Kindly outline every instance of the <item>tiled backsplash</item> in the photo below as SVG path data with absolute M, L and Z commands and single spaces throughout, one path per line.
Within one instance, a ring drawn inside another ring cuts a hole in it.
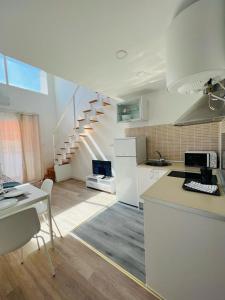
M 159 158 L 155 151 L 157 150 L 161 152 L 162 156 L 169 160 L 182 161 L 184 160 L 184 152 L 188 150 L 208 150 L 219 151 L 219 143 L 220 123 L 209 123 L 205 124 L 193 125 L 188 126 L 184 126 L 180 127 L 172 125 L 166 125 L 148 126 L 136 128 L 126 128 L 126 136 L 134 136 L 145 135 L 147 138 L 147 152 L 148 158 Z

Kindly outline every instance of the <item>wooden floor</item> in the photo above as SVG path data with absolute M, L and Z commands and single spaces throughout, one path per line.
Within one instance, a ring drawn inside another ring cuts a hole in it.
M 112 265 L 69 234 L 72 229 L 91 217 L 95 215 L 114 203 L 115 196 L 91 190 L 87 190 L 82 183 L 74 180 L 68 180 L 68 181 L 54 185 L 52 201 L 53 201 L 53 211 L 58 224 L 63 231 L 64 239 L 58 238 L 55 241 L 55 250 L 50 252 L 56 269 L 56 277 L 52 278 L 49 272 L 48 265 L 43 250 L 37 252 L 34 240 L 25 248 L 25 253 L 26 257 L 23 265 L 20 264 L 18 252 L 10 254 L 0 258 L 0 299 L 30 299 L 34 300 L 43 299 L 63 299 L 84 300 L 93 299 L 97 300 L 106 299 L 121 300 L 119 299 L 139 300 L 146 299 L 151 300 L 156 298 L 143 288 Z
M 143 211 L 118 202 L 95 217 L 85 222 L 75 229 L 73 231 L 74 234 L 92 246 L 104 255 L 123 268 L 140 280 L 145 284 L 145 261 L 144 238 L 144 220 Z

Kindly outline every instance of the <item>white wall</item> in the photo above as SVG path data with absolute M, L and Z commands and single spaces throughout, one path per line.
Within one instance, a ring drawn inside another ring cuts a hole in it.
M 61 145 L 59 146 L 64 147 L 64 141 L 68 141 L 68 135 L 72 135 L 74 126 L 74 120 L 73 101 L 71 101 L 72 97 L 77 86 L 75 83 L 71 82 L 55 76 L 54 79 L 55 93 L 56 109 L 57 125 L 58 127 L 55 136 L 56 145 Z M 62 122 L 59 121 L 64 113 L 64 117 Z
M 56 107 L 57 121 L 61 116 L 61 115 L 63 112 L 67 103 L 69 102 L 74 92 L 77 85 L 74 83 L 70 81 L 68 81 L 56 76 L 54 76 L 55 93 L 56 101 Z
M 9 101 L 9 105 L 0 105 L 0 111 L 8 111 L 30 113 L 34 113 L 39 115 L 40 131 L 41 147 L 43 160 L 43 164 L 44 170 L 49 166 L 53 165 L 53 158 L 52 135 L 53 129 L 55 128 L 56 120 L 55 98 L 54 87 L 54 81 L 52 76 L 48 75 L 48 95 L 38 93 L 6 85 L 0 84 L 0 102 L 8 97 Z

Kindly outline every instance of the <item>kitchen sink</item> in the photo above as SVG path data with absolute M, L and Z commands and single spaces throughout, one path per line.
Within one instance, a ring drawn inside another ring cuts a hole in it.
M 152 166 L 159 166 L 164 167 L 162 166 L 167 166 L 171 165 L 171 163 L 165 160 L 149 160 L 144 164 Z

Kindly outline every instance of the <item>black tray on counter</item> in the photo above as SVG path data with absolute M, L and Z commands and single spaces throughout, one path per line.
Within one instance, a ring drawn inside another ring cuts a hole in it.
M 184 190 L 194 192 L 206 194 L 214 196 L 219 196 L 221 195 L 220 192 L 217 182 L 217 178 L 216 175 L 214 175 L 212 176 L 212 180 L 211 184 L 213 185 L 217 185 L 218 189 L 213 193 L 210 193 L 202 191 L 197 190 L 189 187 L 184 184 L 186 184 L 191 182 L 192 181 L 196 182 L 201 183 L 201 180 L 195 179 L 191 179 L 187 178 L 185 179 L 183 184 L 182 187 Z

